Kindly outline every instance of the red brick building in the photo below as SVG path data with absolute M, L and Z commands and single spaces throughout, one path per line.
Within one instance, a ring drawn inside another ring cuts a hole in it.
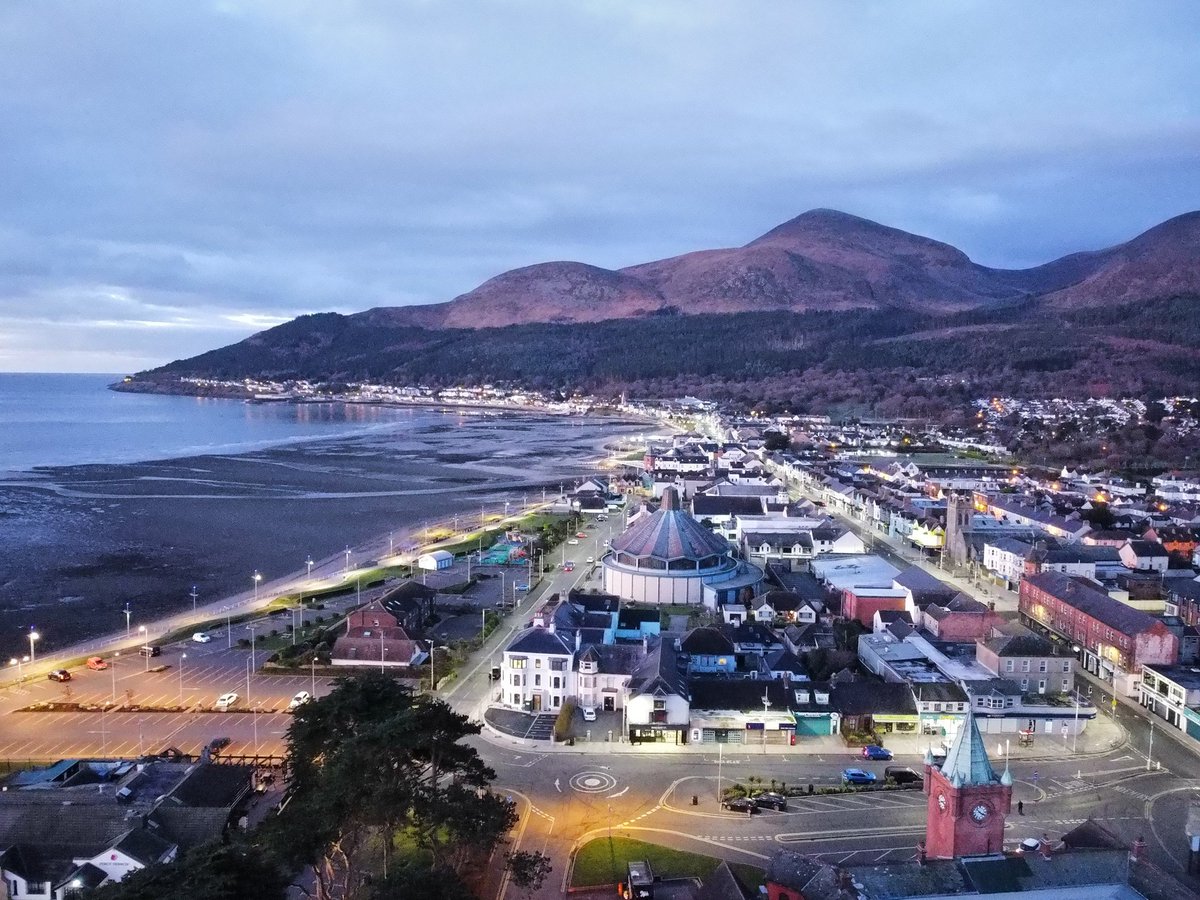
M 906 608 L 907 594 L 902 590 L 889 586 L 880 588 L 864 587 L 847 588 L 843 591 L 842 608 L 842 617 L 850 619 L 855 619 L 868 628 L 872 627 L 876 611 L 902 611 Z
M 1052 633 L 1067 642 L 1081 654 L 1084 668 L 1109 681 L 1126 696 L 1136 696 L 1142 664 L 1172 665 L 1178 660 L 1178 638 L 1158 618 L 1121 603 L 1087 580 L 1054 572 L 1045 572 L 1023 578 L 1020 587 L 1019 610 L 1023 621 Z
M 926 835 L 923 854 L 932 859 L 951 859 L 966 856 L 997 853 L 1003 850 L 1005 819 L 1011 807 L 1012 778 L 1007 768 L 1001 776 L 996 775 L 987 756 L 982 737 L 972 715 L 968 715 L 940 767 L 934 765 L 931 754 L 926 756 L 924 790 L 928 797 Z
M 990 636 L 994 628 L 1001 624 L 1003 620 L 992 607 L 964 594 L 960 594 L 944 605 L 933 603 L 926 607 L 922 614 L 924 627 L 940 641 L 973 641 Z

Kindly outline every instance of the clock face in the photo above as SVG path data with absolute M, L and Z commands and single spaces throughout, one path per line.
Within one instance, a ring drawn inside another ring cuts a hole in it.
M 945 810 L 947 805 L 947 801 L 944 794 L 939 794 L 937 798 L 937 802 L 940 810 Z
M 972 808 L 971 815 L 975 822 L 982 823 L 987 819 L 990 813 L 989 807 L 985 804 L 980 803 Z

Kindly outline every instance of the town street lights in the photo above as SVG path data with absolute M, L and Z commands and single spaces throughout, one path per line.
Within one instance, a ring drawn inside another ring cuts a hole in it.
M 253 574 L 252 578 L 254 586 L 254 599 L 256 606 L 258 601 L 258 587 L 259 583 L 262 579 L 262 575 L 256 570 Z
M 248 658 L 246 669 L 246 691 L 247 703 L 250 704 L 251 692 L 251 668 L 250 661 Z
M 198 594 L 196 585 L 193 585 L 190 594 L 193 604 L 193 613 L 196 613 L 197 602 L 197 598 Z
M 344 573 L 348 574 L 350 566 L 350 561 L 351 551 L 348 545 L 345 550 L 345 564 Z
M 30 646 L 30 653 L 29 655 L 31 664 L 36 660 L 35 651 L 35 642 L 40 639 L 40 634 L 35 630 L 31 629 L 28 637 Z
M 138 631 L 139 635 L 139 640 L 145 643 L 147 632 L 146 626 L 140 626 Z M 150 654 L 143 652 L 143 656 L 145 661 L 145 668 L 148 672 L 149 664 Z
M 179 670 L 179 701 L 181 708 L 184 704 L 183 681 L 184 660 L 188 659 L 186 653 L 182 653 L 180 657 Z
M 255 631 L 257 626 L 257 622 L 250 622 L 247 626 L 251 634 L 250 644 L 251 642 L 251 655 L 249 661 L 251 668 L 255 668 L 255 655 L 256 635 Z
M 115 704 L 116 682 L 116 662 L 120 655 L 119 651 L 114 654 L 114 655 L 109 665 L 111 671 L 112 687 L 111 700 L 113 704 Z
M 22 661 L 15 657 L 10 659 L 9 664 L 10 667 L 16 666 L 18 669 L 18 684 L 23 683 L 23 670 Z

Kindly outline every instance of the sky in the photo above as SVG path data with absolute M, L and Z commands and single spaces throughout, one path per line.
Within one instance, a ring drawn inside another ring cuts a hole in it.
M 465 2 L 41 1 L 0 4 L 0 371 L 134 372 L 231 343 L 300 314 L 446 301 L 509 268 L 563 258 L 614 268 L 707 247 L 738 246 L 809 208 L 836 208 L 952 243 L 983 264 L 1018 268 L 1126 240 L 1165 219 L 1200 206 L 1200 3 L 1091 0 L 780 2 L 681 0 L 497 0 Z

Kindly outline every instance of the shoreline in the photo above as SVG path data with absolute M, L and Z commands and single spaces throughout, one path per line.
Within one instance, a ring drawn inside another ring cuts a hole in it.
M 503 479 L 507 484 L 497 484 L 495 478 L 476 483 L 466 480 L 433 487 L 424 497 L 436 504 L 437 510 L 426 518 L 418 515 L 405 503 L 397 506 L 396 515 L 403 517 L 405 511 L 414 517 L 398 527 L 384 531 L 377 526 L 368 533 L 350 541 L 350 562 L 361 564 L 364 560 L 399 561 L 410 545 L 429 546 L 428 535 L 436 529 L 450 528 L 456 518 L 467 521 L 479 513 L 479 502 L 493 510 L 503 509 L 503 494 L 511 494 L 509 501 L 518 510 L 506 517 L 510 520 L 542 506 L 541 500 L 535 499 L 538 488 L 556 492 L 560 479 L 554 470 L 571 470 L 571 480 L 584 477 L 612 458 L 611 449 L 630 439 L 635 423 L 627 420 L 624 430 L 617 425 L 601 434 L 589 435 L 572 456 L 564 456 L 546 465 L 527 470 L 519 456 L 510 478 Z M 132 640 L 119 626 L 119 611 L 78 617 L 78 621 L 90 621 L 94 626 L 112 614 L 114 627 L 81 634 L 78 638 L 68 637 L 64 645 L 47 649 L 45 654 L 38 653 L 36 663 L 26 666 L 26 675 L 48 669 L 55 660 L 68 659 L 130 647 L 201 620 L 206 621 L 231 615 L 243 615 L 253 609 L 267 607 L 279 594 L 292 592 L 301 587 L 329 586 L 342 581 L 346 557 L 345 551 L 335 550 L 323 553 L 319 559 L 313 554 L 312 582 L 303 564 L 297 565 L 303 553 L 291 553 L 292 566 L 275 577 L 269 577 L 259 584 L 257 608 L 253 589 L 220 591 L 216 599 L 197 605 L 194 613 L 184 600 L 164 600 L 157 609 L 143 604 L 137 607 L 153 616 L 134 623 L 147 629 L 142 639 Z M 155 594 L 167 598 L 178 595 L 177 578 L 156 574 L 149 577 Z M 146 471 L 159 467 L 134 464 L 113 466 L 134 479 L 147 478 Z M 55 616 L 70 615 L 70 607 L 54 607 L 51 600 L 38 616 L 50 620 L 54 629 Z M 538 431 L 544 439 L 561 440 L 562 435 L 552 429 L 548 433 L 533 420 L 524 429 Z M 50 493 L 66 489 L 60 484 L 29 484 L 25 490 Z M 352 515 L 361 507 L 353 493 L 339 496 Z M 302 514 L 315 518 L 323 518 L 319 507 L 301 506 Z M 98 494 L 85 494 L 84 499 L 68 498 L 75 503 L 97 503 Z M 207 462 L 203 458 L 170 461 L 175 466 Z M 362 519 L 379 523 L 378 502 L 374 502 L 375 514 L 367 513 Z M 6 608 L 6 619 L 22 616 L 21 607 Z M 252 461 L 281 454 L 263 453 L 247 455 Z M 86 554 L 81 552 L 70 557 L 70 562 L 86 561 Z M 529 502 L 522 504 L 519 493 L 522 486 L 526 487 Z M 91 472 L 80 472 L 79 467 L 65 467 L 78 477 Z M 529 414 L 516 413 L 513 417 L 517 425 Z M 136 499 L 162 500 L 171 498 L 146 495 Z M 327 538 L 338 533 L 337 527 L 331 526 Z M 60 603 L 73 601 L 71 597 L 59 597 Z M 322 443 L 323 439 L 319 437 L 305 445 Z M 467 472 L 479 464 L 467 462 Z M 247 459 L 237 458 L 234 464 L 245 464 Z M 519 472 L 530 476 L 528 480 L 517 477 Z M 487 515 L 490 520 L 497 513 L 489 511 Z M 590 428 L 603 427 L 591 421 Z M 300 450 L 299 455 L 304 459 L 309 455 Z M 123 576 L 118 563 L 117 577 Z M 389 544 L 397 549 L 389 554 Z M 326 548 L 333 542 L 326 539 Z M 42 471 L 39 475 L 55 474 Z M 287 455 L 296 455 L 292 449 Z M 137 638 L 136 627 L 132 637 Z

